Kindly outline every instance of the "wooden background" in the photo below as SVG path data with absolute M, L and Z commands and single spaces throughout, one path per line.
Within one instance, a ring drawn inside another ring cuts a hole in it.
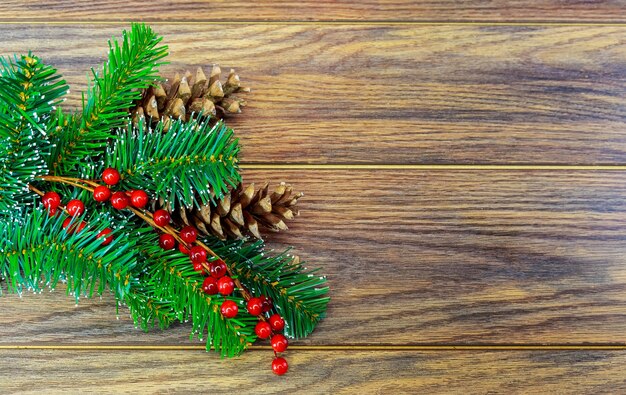
M 253 90 L 245 112 L 231 121 L 243 143 L 244 178 L 249 181 L 289 181 L 306 193 L 301 216 L 288 233 L 268 238 L 275 248 L 294 245 L 297 253 L 327 273 L 332 290 L 328 317 L 311 337 L 294 343 L 287 354 L 291 373 L 279 379 L 270 372 L 271 353 L 262 345 L 234 360 L 222 360 L 188 339 L 189 326 L 181 324 L 165 332 L 136 330 L 125 311 L 117 317 L 111 297 L 75 303 L 62 292 L 0 297 L 0 389 L 2 393 L 63 391 L 273 393 L 625 393 L 626 389 L 626 1 L 584 1 L 532 0 L 515 1 L 391 0 L 348 2 L 327 1 L 161 1 L 118 0 L 29 2 L 10 0 L 0 3 L 0 53 L 5 55 L 30 49 L 61 70 L 73 87 L 68 107 L 76 107 L 90 67 L 98 67 L 106 53 L 106 40 L 136 20 L 152 21 L 172 50 L 165 73 L 213 63 L 236 68 Z

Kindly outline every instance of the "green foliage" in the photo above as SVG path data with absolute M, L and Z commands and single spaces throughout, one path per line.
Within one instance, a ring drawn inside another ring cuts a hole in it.
M 204 276 L 194 271 L 188 256 L 176 250 L 166 251 L 158 246 L 158 235 L 139 218 L 94 201 L 90 192 L 64 184 L 45 182 L 39 176 L 49 174 L 93 180 L 99 178 L 105 166 L 117 168 L 122 174 L 119 190 L 141 189 L 177 207 L 205 204 L 220 198 L 241 181 L 238 166 L 239 145 L 231 129 L 221 122 L 215 124 L 202 115 L 188 122 L 173 120 L 166 131 L 161 121 L 155 129 L 133 128 L 128 118 L 128 109 L 157 78 L 159 62 L 167 53 L 166 46 L 158 46 L 162 39 L 144 24 L 133 24 L 120 41 L 109 42 L 109 58 L 99 73 L 93 72 L 93 83 L 83 97 L 82 113 L 67 114 L 57 107 L 68 88 L 54 70 L 32 55 L 0 61 L 0 279 L 7 279 L 9 291 L 21 293 L 26 289 L 40 292 L 45 285 L 54 288 L 59 281 L 68 283 L 67 291 L 75 296 L 101 294 L 109 286 L 119 302 L 127 305 L 136 324 L 146 330 L 155 326 L 166 328 L 176 321 L 193 323 L 191 337 L 206 338 L 206 350 L 213 348 L 223 356 L 237 356 L 256 340 L 254 328 L 259 318 L 248 314 L 241 289 L 226 298 L 220 295 L 207 295 L 201 290 Z M 307 269 L 285 252 L 277 255 L 265 254 L 263 242 L 223 241 L 210 237 L 204 240 L 228 265 L 231 271 L 253 295 L 267 295 L 274 300 L 274 310 L 286 319 L 285 335 L 297 338 L 307 336 L 324 316 L 328 302 L 326 279 Z M 89 217 L 73 218 L 71 226 L 86 221 L 85 229 L 76 233 L 63 229 L 64 214 L 50 216 L 40 206 L 29 189 L 33 185 L 45 191 L 57 190 L 65 200 L 78 198 L 85 202 Z M 220 306 L 228 298 L 239 305 L 239 314 L 230 320 L 221 315 Z M 105 228 L 114 228 L 114 242 L 104 247 L 96 235 Z
M 248 243 L 241 241 L 221 241 L 216 238 L 208 238 L 206 242 L 221 258 L 225 260 L 233 272 L 253 295 L 265 295 L 272 298 L 276 310 L 285 320 L 285 335 L 296 338 L 306 337 L 313 331 L 319 321 L 325 317 L 326 308 L 330 298 L 326 296 L 329 290 L 326 284 L 326 278 L 318 275 L 316 269 L 310 271 L 286 252 L 276 255 L 264 253 L 264 243 L 260 241 L 253 243 Z
M 59 120 L 64 132 L 56 135 L 56 146 L 53 167 L 55 174 L 70 175 L 80 167 L 82 160 L 86 157 L 93 157 L 104 153 L 109 139 L 115 137 L 115 129 L 126 126 L 127 110 L 134 101 L 141 97 L 141 90 L 150 86 L 158 77 L 159 61 L 167 55 L 167 46 L 158 46 L 162 39 L 149 26 L 134 23 L 131 27 L 130 32 L 124 31 L 122 41 L 109 41 L 109 50 L 108 59 L 99 75 L 92 68 L 93 78 L 92 84 L 83 100 L 82 114 Z
M 0 213 L 7 213 L 20 203 L 24 204 L 30 198 L 28 183 L 38 176 L 48 172 L 46 161 L 50 154 L 50 143 L 48 139 L 48 127 L 52 111 L 69 88 L 52 67 L 44 64 L 35 56 L 29 53 L 13 59 L 0 59 Z
M 165 324 L 173 317 L 182 322 L 192 321 L 192 339 L 196 334 L 201 341 L 206 336 L 206 350 L 213 348 L 223 356 L 231 357 L 241 354 L 256 338 L 254 328 L 257 322 L 257 318 L 248 314 L 242 297 L 234 294 L 225 298 L 220 295 L 207 295 L 202 290 L 203 276 L 194 270 L 188 256 L 176 250 L 166 251 L 158 246 L 158 234 L 151 232 L 138 236 L 140 254 L 143 268 L 139 271 L 144 274 L 140 277 L 140 286 L 144 287 L 138 292 L 147 300 L 151 300 L 159 306 L 161 317 L 166 317 Z M 164 323 L 154 319 L 154 313 L 132 302 L 128 304 L 136 322 L 147 322 L 142 327 L 150 327 L 149 323 Z M 239 313 L 236 318 L 227 319 L 221 315 L 220 306 L 225 299 L 234 300 L 239 306 Z
M 181 205 L 188 206 L 209 203 L 212 192 L 219 197 L 239 183 L 241 179 L 238 172 L 237 159 L 239 148 L 237 139 L 233 139 L 233 131 L 220 122 L 212 126 L 208 118 L 203 117 L 198 120 L 192 120 L 188 122 L 174 121 L 167 132 L 163 132 L 161 122 L 154 131 L 145 131 L 141 122 L 138 130 L 129 126 L 127 130 L 120 133 L 119 139 L 114 142 L 113 148 L 107 152 L 106 165 L 118 169 L 123 175 L 122 186 L 129 188 L 141 188 L 170 203 L 175 207 Z
M 98 293 L 103 294 L 106 283 L 118 298 L 122 298 L 136 279 L 130 275 L 136 260 L 133 253 L 133 241 L 120 236 L 120 231 L 113 231 L 114 239 L 108 246 L 102 246 L 102 240 L 97 238 L 99 232 L 113 224 L 104 216 L 93 215 L 89 218 L 79 217 L 73 219 L 68 230 L 84 220 L 87 224 L 83 231 L 69 232 L 63 228 L 64 215 L 49 216 L 46 210 L 38 208 L 14 211 L 9 217 L 0 223 L 0 275 L 7 279 L 10 291 L 21 293 L 26 288 L 36 292 L 42 290 L 42 282 L 53 289 L 59 280 L 68 282 L 67 292 L 75 295 L 76 299 L 81 295 L 93 296 L 96 288 Z

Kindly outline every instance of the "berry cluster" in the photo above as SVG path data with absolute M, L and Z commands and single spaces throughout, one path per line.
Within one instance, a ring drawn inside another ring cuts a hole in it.
M 159 209 L 152 214 L 152 219 L 155 225 L 166 231 L 159 236 L 159 246 L 165 250 L 172 250 L 176 248 L 182 253 L 188 255 L 194 270 L 205 276 L 202 285 L 203 292 L 209 295 L 215 295 L 219 294 L 225 298 L 234 293 L 236 285 L 235 281 L 229 275 L 229 271 L 225 262 L 216 256 L 211 261 L 207 255 L 208 249 L 197 240 L 198 232 L 194 226 L 185 226 L 177 233 L 181 243 L 177 243 L 176 233 L 169 226 L 171 222 L 171 216 L 167 210 Z M 285 326 L 285 320 L 278 314 L 270 315 L 273 307 L 273 301 L 269 297 L 262 295 L 257 297 L 251 296 L 247 290 L 241 288 L 241 292 L 247 302 L 246 307 L 248 313 L 260 319 L 254 330 L 259 339 L 269 339 L 276 356 L 272 363 L 272 369 L 275 374 L 282 375 L 288 371 L 288 362 L 277 354 L 286 351 L 289 342 L 282 332 Z M 121 191 L 111 191 L 110 187 L 118 184 L 121 177 L 119 172 L 112 168 L 106 168 L 102 175 L 102 180 L 106 185 L 96 185 L 93 189 L 94 200 L 103 203 L 109 201 L 114 208 L 121 210 L 130 206 L 137 209 L 143 209 L 149 202 L 148 195 L 143 190 Z M 70 226 L 72 219 L 84 213 L 85 207 L 84 203 L 77 199 L 71 199 L 65 207 L 65 211 L 71 216 L 63 222 L 64 229 Z M 43 204 L 48 210 L 51 216 L 55 214 L 61 203 L 61 197 L 55 192 L 46 192 L 43 197 Z M 239 312 L 239 307 L 234 300 L 225 299 L 220 306 L 220 312 L 226 319 L 235 318 Z M 106 237 L 102 244 L 107 245 L 112 241 L 111 230 L 106 228 L 97 237 Z M 83 230 L 87 223 L 82 222 L 71 227 L 70 232 Z
M 179 237 L 184 242 L 177 245 L 180 252 L 188 255 L 195 270 L 205 276 L 202 286 L 202 291 L 209 295 L 219 294 L 226 297 L 232 294 L 235 289 L 235 282 L 228 274 L 227 264 L 219 258 L 209 262 L 206 249 L 202 246 L 196 244 L 198 232 L 194 226 L 184 226 L 179 233 Z M 264 315 L 269 313 L 273 306 L 271 298 L 262 295 L 258 297 L 249 297 L 246 306 L 248 313 L 254 316 L 258 316 L 260 320 L 255 329 L 257 336 L 261 339 L 271 338 L 271 344 L 275 353 L 283 352 L 287 349 L 288 340 L 281 332 L 285 325 L 284 319 L 278 314 L 273 314 L 267 319 Z M 220 312 L 226 318 L 235 318 L 240 310 L 236 302 L 226 299 L 221 303 Z M 171 219 L 169 212 L 161 209 L 154 212 L 153 217 L 155 224 L 161 227 L 169 226 Z M 170 234 L 164 232 L 159 239 L 159 245 L 166 250 L 176 249 L 176 238 Z M 280 356 L 273 360 L 272 367 L 274 373 L 281 375 L 287 373 L 288 367 L 286 360 Z
M 119 210 L 126 209 L 129 205 L 136 208 L 143 208 L 147 205 L 149 201 L 147 193 L 141 190 L 121 191 L 112 192 L 109 187 L 117 184 L 120 180 L 120 174 L 115 168 L 108 168 L 103 171 L 102 180 L 106 185 L 100 185 L 94 188 L 93 195 L 95 200 L 99 202 L 105 202 L 109 201 L 113 207 Z
M 85 205 L 80 199 L 71 199 L 64 207 L 66 213 L 71 216 L 63 220 L 63 228 L 70 234 L 83 231 L 87 224 L 84 220 L 77 223 L 72 224 L 72 220 L 76 217 L 82 215 L 85 211 Z M 50 216 L 55 216 L 60 208 L 63 209 L 61 205 L 61 197 L 57 192 L 51 191 L 47 191 L 42 198 L 43 206 L 47 209 Z M 98 233 L 97 237 L 98 239 L 103 238 L 102 245 L 105 246 L 111 243 L 113 239 L 112 230 L 107 228 Z

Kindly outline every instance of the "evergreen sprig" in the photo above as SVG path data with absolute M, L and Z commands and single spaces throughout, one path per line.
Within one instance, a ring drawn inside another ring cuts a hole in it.
M 163 122 L 159 123 L 154 131 L 144 129 L 141 122 L 138 129 L 133 129 L 130 124 L 126 130 L 120 132 L 119 137 L 108 151 L 106 157 L 106 165 L 118 169 L 123 175 L 122 185 L 131 188 L 141 188 L 170 203 L 173 207 L 198 205 L 208 203 L 214 195 L 221 196 L 241 181 L 237 164 L 237 155 L 239 151 L 238 140 L 233 138 L 233 131 L 221 122 L 212 125 L 207 117 L 201 117 L 188 122 L 174 121 L 167 132 L 163 132 Z
M 159 307 L 162 321 L 155 320 L 154 313 L 140 305 L 138 309 L 130 303 L 131 314 L 136 322 L 157 323 L 161 324 L 166 323 L 174 317 L 181 322 L 192 321 L 192 340 L 195 335 L 202 341 L 206 335 L 206 350 L 213 348 L 223 356 L 233 357 L 240 354 L 257 339 L 254 328 L 259 319 L 248 314 L 245 308 L 244 298 L 235 294 L 225 297 L 221 295 L 208 295 L 203 292 L 202 287 L 204 276 L 193 269 L 188 256 L 176 251 L 166 251 L 159 247 L 157 234 L 152 232 L 142 235 L 139 242 L 144 267 L 141 271 L 145 274 L 140 278 L 141 293 L 145 300 L 150 300 Z M 236 318 L 225 318 L 220 311 L 220 306 L 226 299 L 235 301 L 239 306 L 239 313 Z M 144 329 L 150 325 L 141 325 Z
M 265 295 L 271 297 L 277 311 L 285 320 L 285 335 L 295 338 L 305 337 L 313 331 L 319 321 L 325 317 L 326 308 L 330 299 L 327 295 L 329 289 L 326 283 L 326 278 L 319 275 L 317 269 L 308 270 L 296 259 L 286 251 L 275 255 L 266 252 L 262 241 L 251 243 L 243 241 L 223 241 L 212 237 L 204 240 L 221 258 L 225 260 L 233 272 L 247 289 L 255 295 Z
M 94 214 L 88 218 L 82 217 L 73 218 L 69 226 L 64 228 L 63 223 L 67 216 L 63 215 L 50 216 L 47 210 L 37 207 L 33 209 L 23 209 L 14 211 L 0 223 L 0 275 L 7 280 L 10 291 L 21 293 L 26 288 L 36 292 L 42 290 L 42 284 L 53 289 L 59 281 L 67 281 L 67 292 L 73 294 L 78 301 L 80 295 L 92 296 L 97 289 L 97 294 L 102 294 L 107 284 L 118 298 L 122 299 L 136 279 L 131 275 L 136 259 L 133 253 L 133 242 L 117 236 L 108 246 L 102 246 L 102 240 L 97 237 L 100 231 L 113 225 L 105 217 Z M 80 231 L 72 232 L 78 224 L 84 221 L 87 226 Z M 121 233 L 117 230 L 112 235 Z
M 72 175 L 80 165 L 83 157 L 91 157 L 104 153 L 109 139 L 115 137 L 114 130 L 126 126 L 127 110 L 134 101 L 141 97 L 141 90 L 147 88 L 157 80 L 160 62 L 167 54 L 167 46 L 158 46 L 163 39 L 146 25 L 133 23 L 130 32 L 124 31 L 121 42 L 116 40 L 110 41 L 108 59 L 99 74 L 92 69 L 93 81 L 91 86 L 83 97 L 82 112 L 72 118 L 64 127 L 62 133 L 56 134 L 56 146 L 53 168 L 55 174 Z
M 49 124 L 52 111 L 69 88 L 53 68 L 44 64 L 35 56 L 30 53 L 11 59 L 0 59 L 0 213 L 7 213 L 20 203 L 27 203 L 31 195 L 28 188 L 28 183 L 37 177 L 48 172 L 46 160 L 50 154 L 51 145 L 48 140 Z

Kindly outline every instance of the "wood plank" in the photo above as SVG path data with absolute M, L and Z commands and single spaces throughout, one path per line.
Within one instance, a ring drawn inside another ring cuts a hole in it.
M 328 317 L 308 339 L 296 342 L 302 345 L 397 344 L 626 344 L 626 198 L 626 172 L 534 171 L 405 171 L 258 171 L 244 173 L 247 181 L 282 180 L 297 182 L 294 186 L 306 192 L 301 208 L 302 214 L 287 233 L 270 236 L 270 245 L 279 248 L 294 244 L 295 252 L 328 275 L 332 291 Z M 0 298 L 0 344 L 58 343 L 125 344 L 188 344 L 188 326 L 182 325 L 164 333 L 141 334 L 123 311 L 116 321 L 111 299 L 82 301 L 78 307 L 61 293 Z
M 165 69 L 166 76 L 212 62 L 237 67 L 244 81 L 254 88 L 245 112 L 231 120 L 245 148 L 241 159 L 248 163 L 369 163 L 606 164 L 626 163 L 626 80 L 622 77 L 626 64 L 626 27 L 563 26 L 367 26 L 355 25 L 328 26 L 226 25 L 156 26 L 171 48 L 170 64 Z M 122 29 L 120 25 L 104 25 L 95 30 L 79 24 L 56 26 L 20 26 L 0 24 L 0 34 L 4 39 L 2 55 L 32 49 L 63 72 L 73 88 L 67 105 L 77 107 L 81 92 L 86 86 L 86 73 L 104 60 L 107 39 Z
M 373 394 L 387 393 L 402 394 L 429 393 L 531 393 L 540 388 L 542 393 L 576 394 L 619 393 L 626 390 L 626 375 L 623 368 L 626 358 L 625 352 L 574 351 L 544 352 L 340 352 L 293 351 L 287 354 L 291 372 L 282 377 L 274 376 L 270 370 L 271 353 L 267 351 L 250 352 L 234 360 L 224 360 L 199 352 L 157 351 L 107 352 L 98 351 L 0 350 L 3 366 L 0 370 L 0 388 L 4 394 L 15 393 L 46 393 L 94 391 L 112 393 L 159 393 L 168 392 L 197 393 L 199 388 L 215 393 L 231 393 L 235 387 L 240 394 L 256 394 L 269 391 L 273 393 L 339 394 L 346 393 Z
M 328 0 L 280 1 L 260 0 L 252 2 L 237 0 L 227 2 L 194 0 L 188 1 L 178 0 L 172 1 L 158 0 L 147 3 L 139 0 L 99 0 L 93 1 L 71 0 L 52 0 L 35 4 L 22 0 L 5 0 L 0 5 L 0 16 L 3 21 L 69 21 L 127 21 L 139 19 L 149 21 L 312 21 L 508 21 L 613 22 L 624 21 L 624 4 L 618 0 L 607 0 L 566 2 L 555 0 L 521 0 L 513 3 L 502 0 L 475 0 L 465 1 L 461 4 L 452 0 L 421 1 L 401 0 L 366 0 L 355 2 L 340 2 Z

